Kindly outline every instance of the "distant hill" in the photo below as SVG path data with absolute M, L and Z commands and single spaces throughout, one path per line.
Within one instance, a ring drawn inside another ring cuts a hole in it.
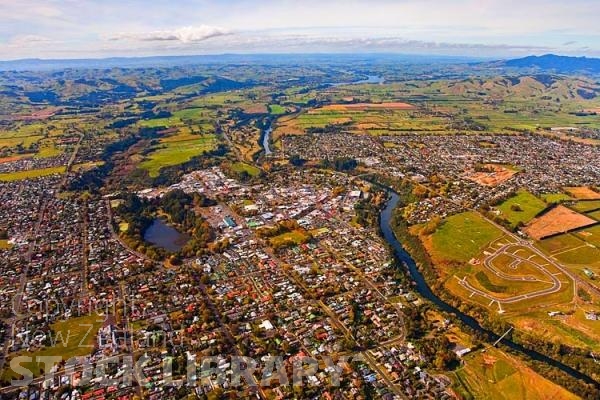
M 600 74 L 600 59 L 594 58 L 561 56 L 550 54 L 540 56 L 530 56 L 518 59 L 509 60 L 504 62 L 504 65 L 508 67 L 527 68 L 538 68 L 544 70 L 552 70 L 557 72 L 566 73 L 586 72 L 596 74 Z
M 566 77 L 562 75 L 542 73 L 518 76 L 475 77 L 443 83 L 445 87 L 441 91 L 461 96 L 485 97 L 509 100 L 530 100 L 534 98 L 545 100 L 589 100 L 600 96 L 600 85 L 591 79 L 580 77 Z
M 381 62 L 409 64 L 450 64 L 482 61 L 474 57 L 413 55 L 379 53 L 365 54 L 360 53 L 354 54 L 336 54 L 317 53 L 313 54 L 291 53 L 289 54 L 231 54 L 209 55 L 167 56 L 133 57 L 119 57 L 96 59 L 26 59 L 7 61 L 0 60 L 0 71 L 45 71 L 60 70 L 69 68 L 78 69 L 140 68 L 153 67 L 167 67 L 191 65 L 224 64 L 249 64 L 277 66 L 282 65 L 316 65 L 325 63 L 333 65 L 368 65 Z

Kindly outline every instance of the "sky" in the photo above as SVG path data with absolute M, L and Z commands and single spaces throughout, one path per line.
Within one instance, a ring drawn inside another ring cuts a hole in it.
M 465 56 L 501 58 L 550 53 L 573 55 L 600 56 L 600 0 L 266 0 L 0 0 L 0 60 L 27 58 L 97 58 L 121 56 L 184 55 L 238 53 L 390 53 Z

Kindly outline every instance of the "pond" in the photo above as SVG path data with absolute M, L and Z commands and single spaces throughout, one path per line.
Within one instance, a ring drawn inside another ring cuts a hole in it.
M 180 233 L 176 229 L 169 225 L 161 218 L 156 218 L 144 234 L 144 240 L 148 242 L 171 252 L 178 252 L 190 239 L 188 235 Z

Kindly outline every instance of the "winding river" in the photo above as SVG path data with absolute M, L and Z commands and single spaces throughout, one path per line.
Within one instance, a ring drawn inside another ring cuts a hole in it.
M 380 226 L 384 239 L 390 244 L 396 256 L 407 269 L 420 295 L 430 301 L 443 311 L 456 315 L 462 322 L 474 330 L 485 334 L 491 344 L 500 338 L 500 336 L 484 328 L 473 318 L 463 313 L 454 307 L 445 302 L 433 293 L 427 284 L 423 276 L 418 269 L 415 262 L 397 239 L 393 231 L 391 223 L 394 210 L 399 202 L 399 195 L 387 188 L 390 195 L 390 198 L 380 215 Z M 507 339 L 502 339 L 500 342 L 513 350 L 525 354 L 532 359 L 539 361 L 559 369 L 575 378 L 579 379 L 600 388 L 600 383 L 588 376 L 558 361 L 540 353 L 526 348 L 521 345 Z
M 270 147 L 270 138 L 273 128 L 273 122 L 271 122 L 268 127 L 264 132 L 262 141 L 262 145 L 265 152 L 265 155 L 268 156 L 272 154 L 272 151 Z

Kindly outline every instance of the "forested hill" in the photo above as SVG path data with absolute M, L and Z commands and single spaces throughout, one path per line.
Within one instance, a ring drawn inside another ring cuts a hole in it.
M 543 70 L 553 70 L 557 72 L 566 73 L 587 72 L 596 74 L 600 74 L 600 59 L 596 58 L 561 56 L 550 54 L 547 55 L 539 56 L 530 56 L 522 58 L 504 61 L 504 65 L 508 67 L 527 68 L 539 68 Z

